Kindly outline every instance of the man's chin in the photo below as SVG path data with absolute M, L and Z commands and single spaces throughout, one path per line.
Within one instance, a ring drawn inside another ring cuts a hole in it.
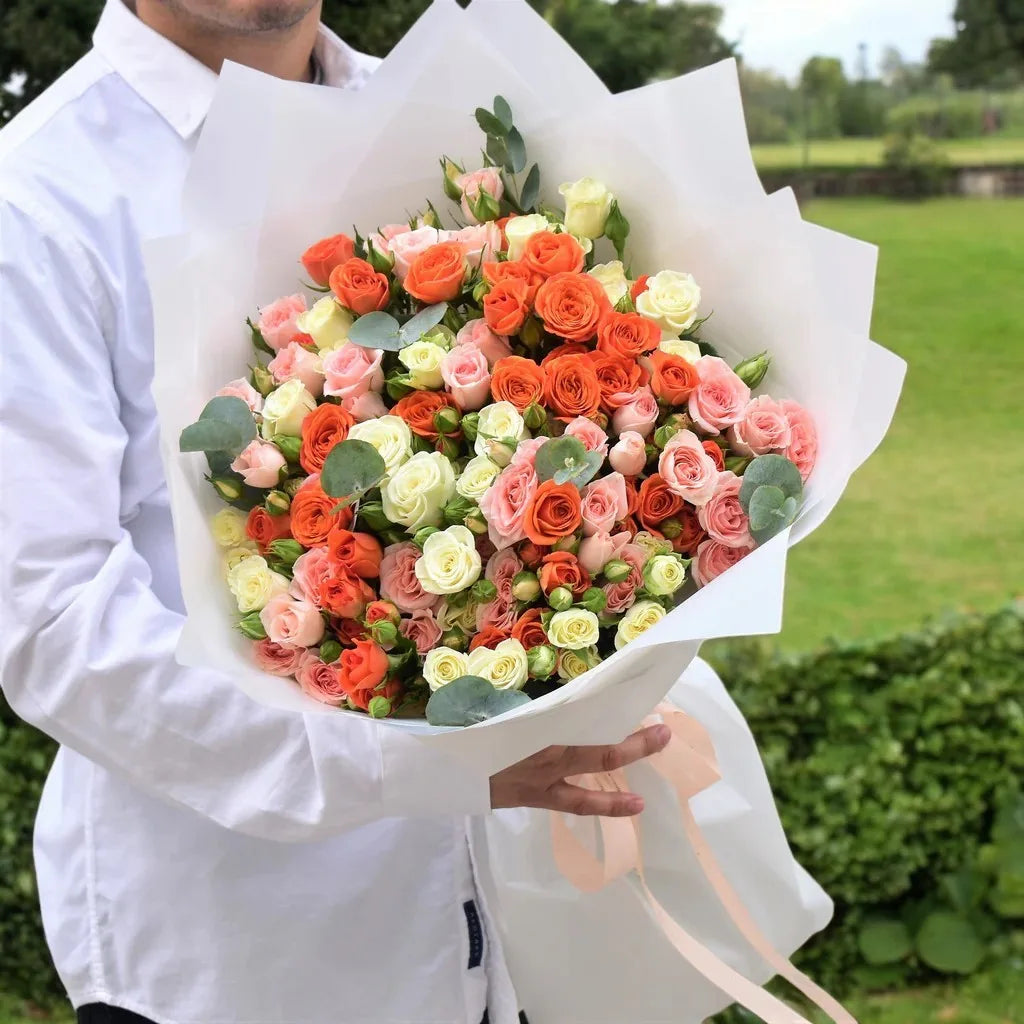
M 197 21 L 205 22 L 211 28 L 230 33 L 249 34 L 286 31 L 301 22 L 318 4 L 320 0 L 175 0 L 175 4 Z

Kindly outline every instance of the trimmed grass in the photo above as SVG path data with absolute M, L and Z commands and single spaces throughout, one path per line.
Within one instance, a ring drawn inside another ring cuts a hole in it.
M 946 140 L 940 143 L 954 165 L 979 165 L 1024 162 L 1024 138 L 995 136 L 986 138 Z M 884 142 L 880 139 L 843 138 L 831 140 L 817 140 L 810 143 L 808 153 L 808 164 L 812 167 L 879 166 L 882 162 Z M 756 145 L 752 147 L 756 164 L 760 169 L 797 168 L 804 166 L 804 146 L 800 143 Z
M 812 221 L 881 245 L 872 336 L 908 360 L 909 368 L 900 408 L 883 446 L 854 477 L 841 503 L 824 525 L 791 553 L 783 643 L 789 649 L 810 649 L 831 635 L 846 639 L 875 637 L 918 626 L 924 619 L 953 608 L 993 609 L 1024 592 L 1024 403 L 1024 200 L 945 199 L 911 204 L 882 200 L 819 201 L 808 205 L 803 214 Z

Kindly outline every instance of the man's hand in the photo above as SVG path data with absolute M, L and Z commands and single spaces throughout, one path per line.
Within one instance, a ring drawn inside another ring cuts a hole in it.
M 659 752 L 668 744 L 672 733 L 666 725 L 656 725 L 636 732 L 620 744 L 604 746 L 555 746 L 547 748 L 496 774 L 490 779 L 492 808 L 529 807 L 547 809 L 572 814 L 617 817 L 638 815 L 643 809 L 643 799 L 635 794 L 592 791 L 566 782 L 566 778 L 590 773 L 614 771 Z

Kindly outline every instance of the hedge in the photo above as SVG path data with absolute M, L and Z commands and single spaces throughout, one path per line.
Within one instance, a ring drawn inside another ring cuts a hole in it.
M 865 927 L 893 945 L 893 920 L 906 919 L 950 887 L 951 873 L 983 860 L 999 800 L 1024 774 L 1024 605 L 1017 604 L 992 615 L 961 617 L 883 642 L 833 646 L 810 655 L 780 656 L 765 641 L 726 647 L 715 659 L 759 741 L 795 855 L 832 895 L 838 907 L 834 924 L 798 958 L 813 975 L 838 992 L 879 983 L 899 984 L 928 971 L 926 959 L 904 950 L 883 967 L 867 965 L 863 951 Z M 30 853 L 34 809 L 53 745 L 16 719 L 0 698 L 0 991 L 44 1002 L 60 991 L 46 951 L 39 924 Z M 1018 885 L 1024 880 L 1018 873 L 999 884 Z

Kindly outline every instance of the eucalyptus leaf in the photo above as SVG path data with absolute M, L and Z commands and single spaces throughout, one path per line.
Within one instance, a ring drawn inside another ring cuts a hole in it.
M 490 137 L 503 138 L 506 134 L 508 129 L 496 115 L 482 107 L 478 107 L 475 112 L 475 118 L 480 128 Z
M 426 717 L 429 724 L 436 726 L 461 727 L 473 725 L 496 717 L 529 702 L 531 698 L 521 691 L 496 689 L 490 681 L 478 676 L 467 675 L 459 678 L 435 691 L 428 702 L 426 709 Z
M 508 157 L 506 168 L 511 172 L 517 174 L 523 170 L 526 164 L 526 146 L 522 136 L 518 130 L 514 127 L 509 130 L 506 140 L 506 146 Z
M 179 451 L 184 452 L 197 452 L 226 453 L 232 451 L 240 452 L 248 442 L 243 443 L 241 432 L 232 424 L 216 420 L 201 420 L 188 426 L 182 430 L 179 440 Z
M 348 340 L 354 344 L 367 348 L 397 351 L 405 346 L 398 321 L 388 313 L 381 311 L 373 311 L 356 319 L 349 331 Z
M 489 135 L 486 146 L 486 155 L 496 167 L 502 167 L 508 165 L 508 153 L 507 148 L 503 139 Z
M 539 167 L 535 162 L 528 173 L 522 188 L 518 205 L 526 212 L 532 209 L 536 204 L 539 197 L 540 183 L 540 172 Z
M 576 438 L 564 435 L 545 442 L 537 451 L 535 461 L 535 470 L 540 481 L 551 480 L 561 471 L 571 467 L 573 463 L 579 464 L 585 461 L 587 453 L 585 446 Z
M 386 471 L 385 462 L 375 448 L 367 442 L 355 439 L 346 439 L 335 445 L 328 454 L 322 469 L 320 483 L 325 493 L 331 496 L 344 499 L 366 492 L 382 480 Z
M 600 470 L 604 461 L 602 457 L 599 453 L 591 451 L 587 451 L 584 457 L 584 465 L 580 471 L 576 474 L 575 481 L 577 485 L 581 487 L 592 480 Z
M 504 97 L 499 95 L 495 97 L 493 105 L 494 114 L 502 124 L 507 131 L 513 127 L 513 114 L 510 105 Z
M 782 517 L 782 508 L 787 497 L 781 488 L 770 485 L 763 485 L 754 492 L 749 503 L 748 512 L 751 531 L 762 531 L 772 526 L 777 519 Z
M 803 483 L 798 469 L 790 460 L 781 455 L 770 454 L 754 458 L 744 472 L 739 497 L 740 504 L 749 515 L 749 507 L 752 496 L 759 487 L 766 485 L 781 489 L 786 497 L 801 498 L 803 490 Z
M 448 308 L 448 303 L 442 302 L 427 307 L 416 314 L 400 327 L 399 334 L 404 347 L 416 342 L 425 334 L 436 326 L 443 320 Z

